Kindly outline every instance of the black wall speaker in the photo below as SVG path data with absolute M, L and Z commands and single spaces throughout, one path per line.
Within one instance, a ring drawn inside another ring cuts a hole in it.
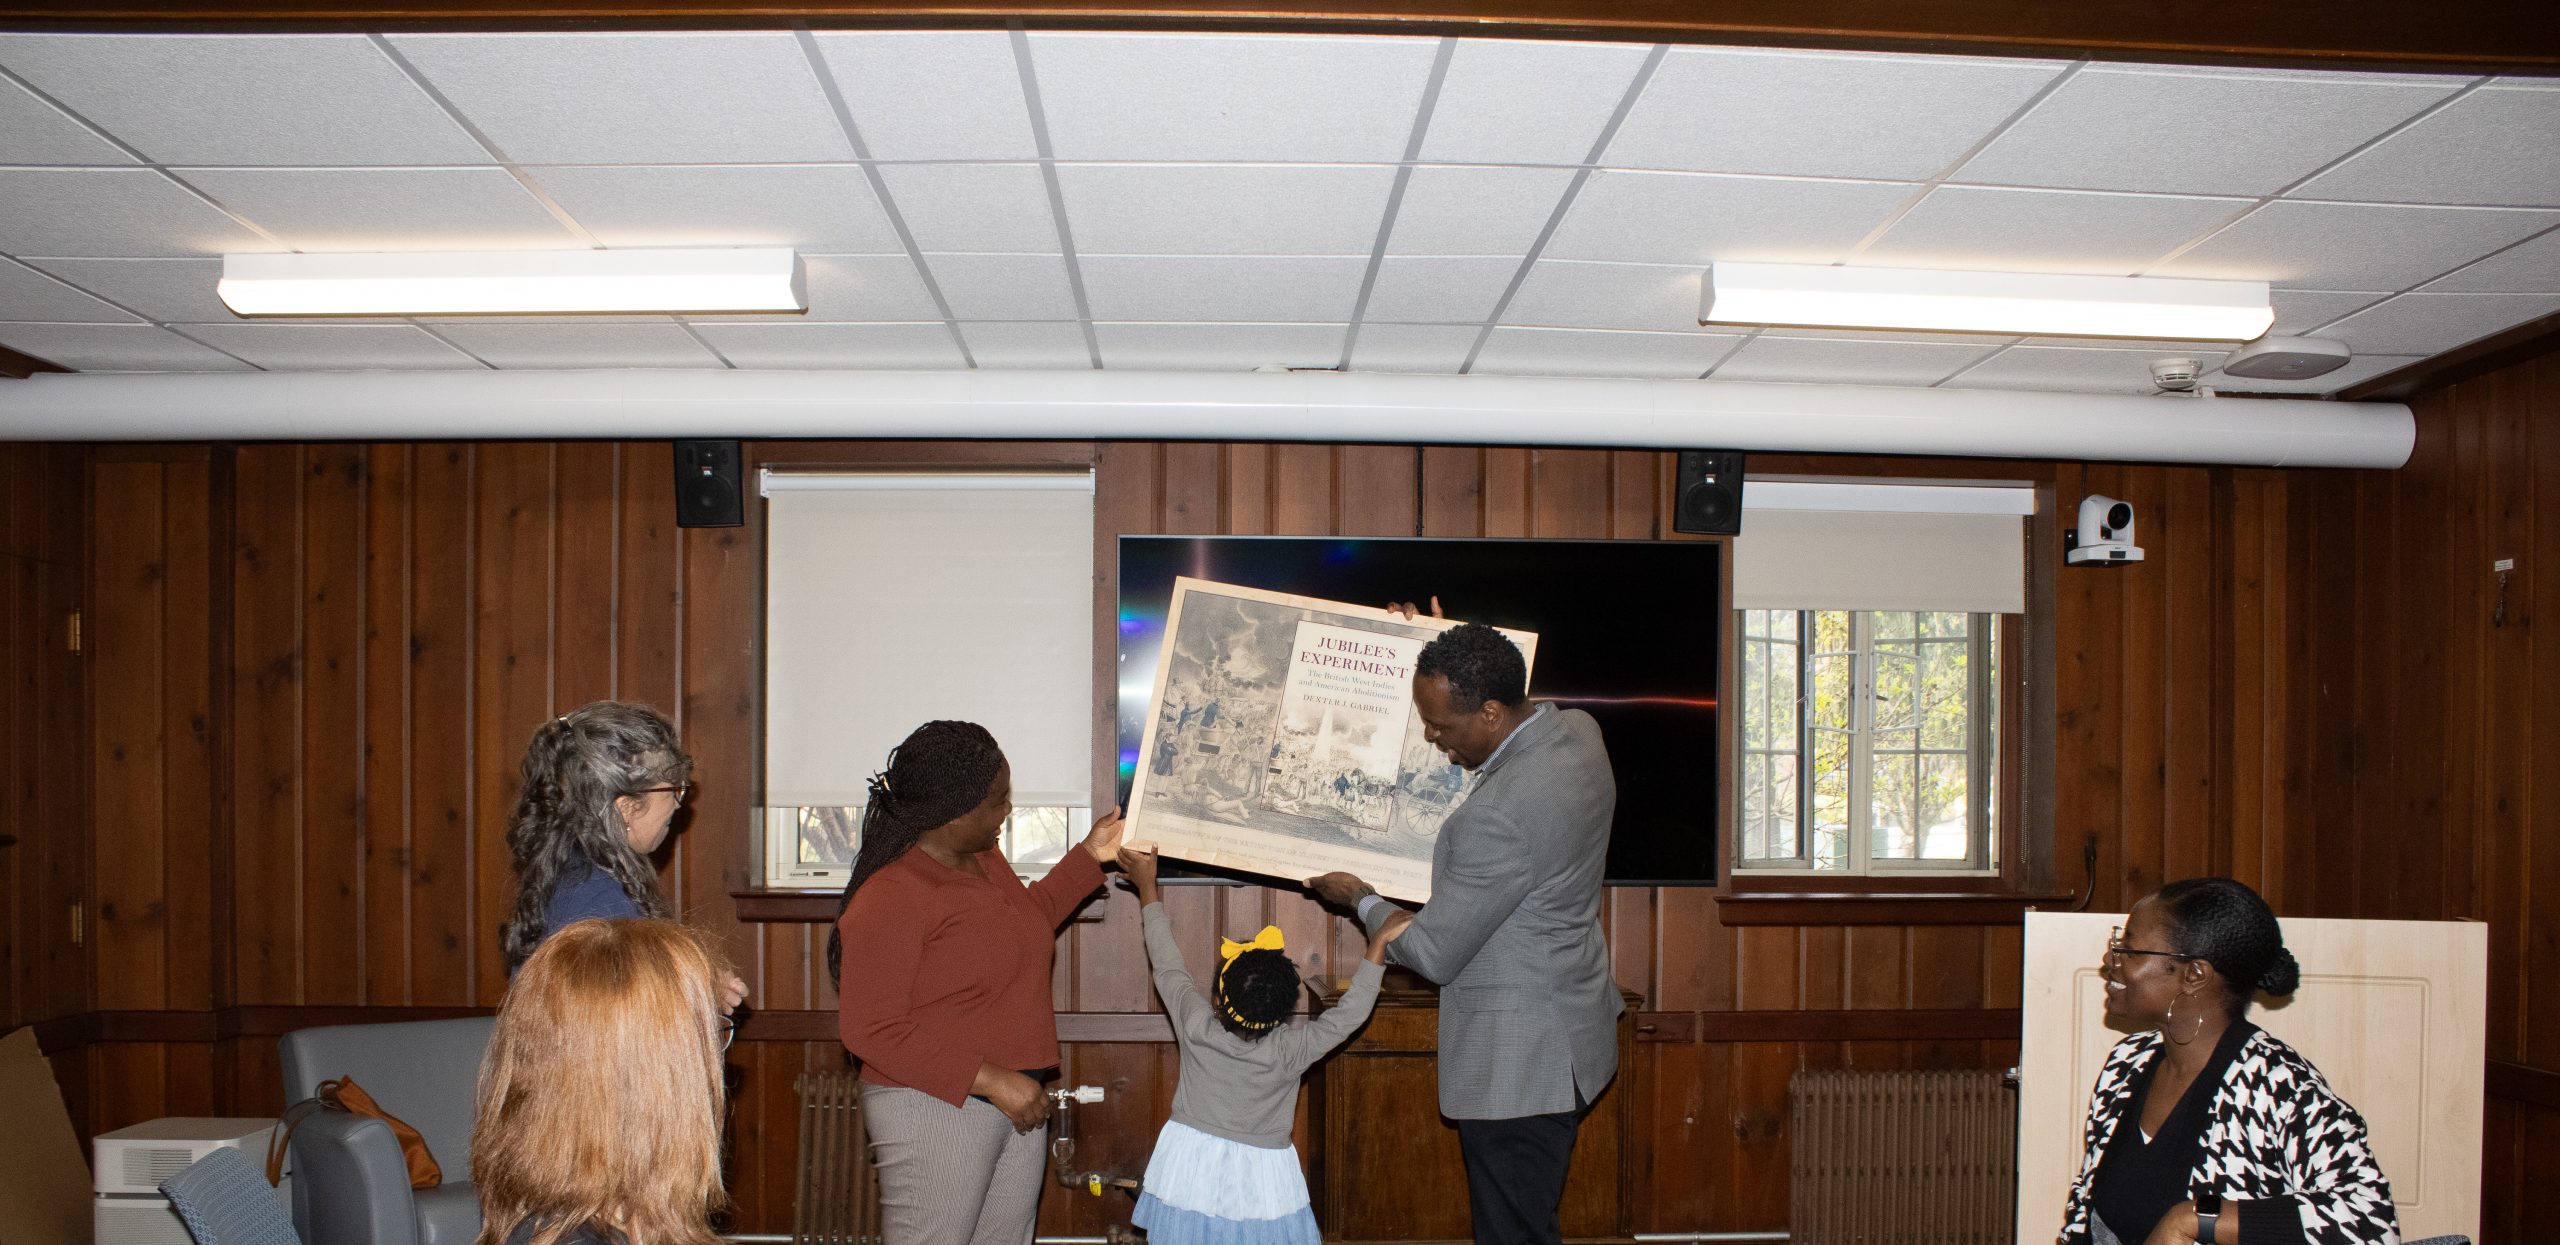
M 1737 451 L 1709 451 L 1681 451 L 1678 457 L 1674 530 L 1683 533 L 1737 535 L 1741 529 L 1744 480 L 1744 454 Z
M 674 478 L 677 524 L 680 528 L 739 526 L 743 524 L 743 497 L 741 487 L 741 449 L 738 441 L 678 441 L 674 443 Z

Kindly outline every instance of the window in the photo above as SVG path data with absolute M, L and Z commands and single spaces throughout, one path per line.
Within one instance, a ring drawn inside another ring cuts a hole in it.
M 956 718 L 978 722 L 996 735 L 1012 767 L 1016 811 L 1000 842 L 1009 859 L 1026 872 L 1045 871 L 1089 825 L 1092 784 L 1094 595 L 1091 472 L 767 472 L 759 480 L 767 503 L 764 884 L 776 888 L 838 889 L 855 856 L 868 779 L 907 732 L 929 719 Z
M 1739 611 L 1738 867 L 1865 874 L 1908 870 L 1987 871 L 1998 867 L 1998 617 L 1987 613 L 1748 609 Z
M 1743 533 L 1734 540 L 1733 871 L 1835 875 L 1990 874 L 2001 868 L 2002 813 L 2020 776 L 2004 770 L 2003 718 L 2015 715 L 2011 643 L 2023 632 L 2026 597 L 2025 520 L 2035 509 L 2034 489 L 2015 485 L 1754 480 L 1746 488 Z

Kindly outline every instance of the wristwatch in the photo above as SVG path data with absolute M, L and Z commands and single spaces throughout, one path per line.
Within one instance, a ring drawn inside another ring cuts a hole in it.
M 2223 1206 L 2223 1198 L 2218 1192 L 2207 1191 L 2196 1196 L 2194 1202 L 2198 1223 L 2197 1240 L 2200 1245 L 2219 1245 L 2217 1238 L 2218 1222 Z

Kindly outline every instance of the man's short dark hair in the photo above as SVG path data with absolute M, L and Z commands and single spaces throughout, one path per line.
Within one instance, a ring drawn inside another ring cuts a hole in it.
M 1526 701 L 1527 664 L 1519 648 L 1498 629 L 1483 623 L 1464 623 L 1445 632 L 1422 648 L 1416 662 L 1416 678 L 1438 674 L 1450 683 L 1452 706 L 1470 713 L 1488 701 L 1516 708 Z

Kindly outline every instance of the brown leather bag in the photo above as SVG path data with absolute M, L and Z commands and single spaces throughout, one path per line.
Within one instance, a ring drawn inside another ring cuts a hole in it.
M 338 1078 L 322 1082 L 315 1097 L 290 1107 L 272 1135 L 267 1162 L 267 1179 L 271 1185 L 279 1184 L 291 1134 L 311 1112 L 322 1109 L 335 1109 L 384 1121 L 401 1147 L 413 1190 L 433 1189 L 441 1185 L 442 1172 L 419 1131 L 383 1109 L 351 1078 Z

